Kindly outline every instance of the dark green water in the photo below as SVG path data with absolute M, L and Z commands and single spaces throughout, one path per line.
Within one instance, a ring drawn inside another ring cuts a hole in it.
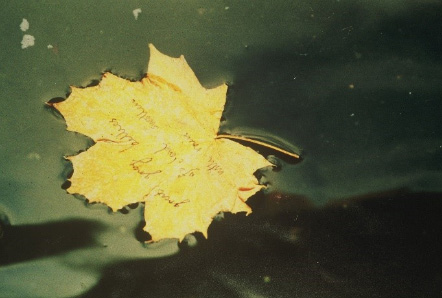
M 113 1 L 3 1 L 0 6 L 0 214 L 9 218 L 10 226 L 2 225 L 3 236 L 0 240 L 0 297 L 69 297 L 83 294 L 92 297 L 237 297 L 395 297 L 433 297 L 442 290 L 440 247 L 435 244 L 441 229 L 439 218 L 442 211 L 442 55 L 442 5 L 437 1 L 342 1 Z M 144 236 L 138 233 L 142 212 L 142 205 L 124 214 L 111 214 L 101 205 L 86 206 L 82 200 L 67 194 L 61 187 L 69 171 L 69 165 L 62 157 L 87 148 L 91 143 L 86 137 L 65 131 L 65 122 L 43 104 L 50 99 L 67 96 L 70 85 L 85 86 L 101 78 L 101 72 L 108 71 L 129 79 L 140 79 L 146 71 L 149 42 L 170 56 L 184 55 L 204 86 L 213 87 L 225 82 L 230 85 L 221 132 L 251 135 L 290 144 L 300 150 L 303 160 L 295 165 L 281 160 L 281 171 L 263 173 L 269 184 L 268 191 L 250 200 L 256 211 L 251 217 L 231 216 L 212 225 L 208 241 L 199 239 L 197 247 L 178 246 L 173 240 L 146 246 L 139 242 Z M 35 45 L 22 50 L 21 43 L 24 34 L 35 36 Z M 24 17 L 30 24 L 25 33 L 19 28 Z M 137 8 L 142 10 L 136 20 L 132 11 Z

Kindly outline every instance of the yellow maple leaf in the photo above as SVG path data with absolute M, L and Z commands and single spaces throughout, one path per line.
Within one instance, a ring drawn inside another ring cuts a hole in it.
M 257 169 L 272 165 L 267 160 L 250 148 L 229 139 L 219 137 L 217 133 L 225 102 L 227 88 L 225 84 L 213 89 L 204 89 L 183 57 L 173 58 L 161 53 L 150 44 L 150 58 L 147 75 L 140 81 L 131 82 L 106 72 L 98 86 L 83 88 L 72 87 L 72 92 L 65 101 L 52 104 L 65 118 L 68 130 L 78 132 L 92 138 L 96 143 L 86 151 L 74 156 L 66 157 L 73 163 L 74 173 L 70 179 L 71 185 L 67 190 L 70 194 L 81 194 L 91 202 L 105 203 L 115 211 L 129 204 L 140 202 L 145 202 L 145 229 L 155 241 L 165 238 L 177 238 L 181 240 L 186 234 L 198 231 L 207 236 L 207 230 L 214 216 L 221 211 L 233 212 L 252 212 L 245 201 L 262 188 L 253 174 Z

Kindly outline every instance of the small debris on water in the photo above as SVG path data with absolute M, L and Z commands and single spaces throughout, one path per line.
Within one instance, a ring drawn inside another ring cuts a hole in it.
M 28 23 L 27 19 L 23 18 L 21 23 L 20 26 L 21 31 L 25 32 L 26 31 L 29 29 L 29 21 Z
M 133 14 L 135 18 L 135 20 L 137 20 L 139 15 L 142 11 L 141 8 L 138 8 L 133 10 Z
M 22 39 L 21 44 L 22 49 L 29 48 L 27 47 L 34 46 L 35 42 L 35 40 L 34 36 L 26 34 L 25 34 Z

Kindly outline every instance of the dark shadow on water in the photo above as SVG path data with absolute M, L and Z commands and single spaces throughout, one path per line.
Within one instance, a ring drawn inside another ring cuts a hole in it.
M 104 229 L 98 222 L 75 219 L 57 222 L 52 222 L 33 225 L 26 225 L 12 226 L 7 224 L 2 226 L 2 236 L 0 239 L 0 265 L 7 265 L 56 255 L 68 252 L 76 249 L 97 246 L 96 240 L 96 234 Z
M 257 210 L 250 216 L 226 214 L 224 220 L 214 222 L 210 227 L 208 240 L 199 240 L 197 246 L 184 248 L 178 255 L 162 259 L 129 261 L 111 265 L 104 270 L 101 281 L 82 297 L 438 297 L 442 288 L 442 245 L 438 240 L 442 232 L 442 193 L 415 193 L 400 190 L 348 199 L 320 208 L 313 208 L 298 202 L 304 199 L 278 195 L 257 198 L 253 203 Z

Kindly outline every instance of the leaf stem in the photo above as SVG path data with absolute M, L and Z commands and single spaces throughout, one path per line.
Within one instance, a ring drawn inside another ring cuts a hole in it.
M 235 140 L 239 140 L 248 142 L 256 144 L 272 149 L 289 156 L 298 159 L 301 157 L 298 154 L 285 150 L 275 146 L 258 140 L 252 139 L 246 137 L 234 135 L 224 134 L 220 134 L 215 137 L 216 139 L 223 138 Z

